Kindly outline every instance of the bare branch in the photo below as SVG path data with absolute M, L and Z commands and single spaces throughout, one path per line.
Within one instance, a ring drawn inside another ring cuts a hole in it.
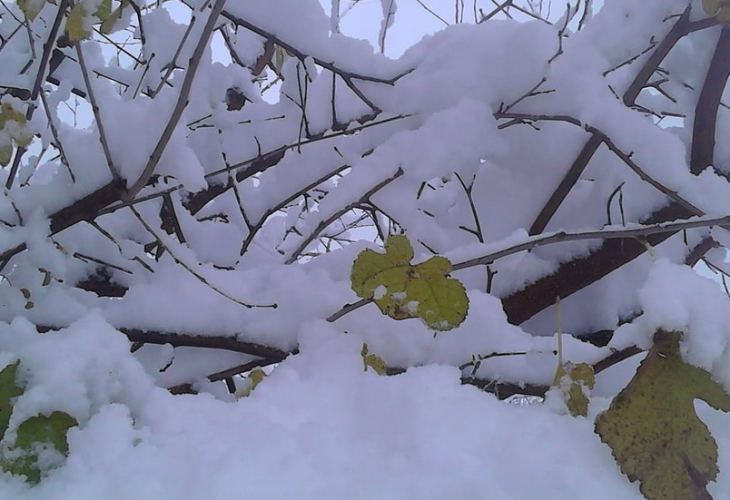
M 317 227 L 307 236 L 285 261 L 286 264 L 292 264 L 306 248 L 320 233 L 336 220 L 346 213 L 360 205 L 367 202 L 370 197 L 399 177 L 404 173 L 402 169 L 398 168 L 395 174 L 377 184 L 365 193 L 360 199 L 349 204 L 337 211 L 329 217 L 319 223 Z
M 135 183 L 130 187 L 125 195 L 125 199 L 130 200 L 136 196 L 148 182 L 161 158 L 188 102 L 189 95 L 196 73 L 204 52 L 226 0 L 216 0 L 207 21 L 189 61 L 188 65 L 175 107 L 169 120 L 141 175 Z
M 58 34 L 64 15 L 68 0 L 61 0 L 54 21 L 44 45 L 43 53 L 42 53 L 33 87 L 31 91 L 30 100 L 26 113 L 26 120 L 30 121 L 33 115 L 35 108 L 35 103 L 41 90 L 42 84 L 45 78 L 47 68 L 51 53 L 55 45 Z M 19 167 L 20 162 L 26 151 L 26 147 L 18 146 L 14 159 L 5 184 L 6 189 L 11 189 Z M 31 47 L 33 46 L 31 40 Z
M 644 237 L 651 235 L 666 233 L 675 233 L 682 230 L 726 225 L 730 224 L 730 215 L 722 217 L 699 217 L 687 220 L 660 223 L 649 225 L 641 225 L 637 224 L 633 227 L 618 229 L 607 229 L 577 232 L 559 231 L 531 237 L 522 243 L 453 265 L 452 270 L 458 270 L 491 263 L 498 259 L 523 251 L 560 242 L 581 241 L 595 239 L 622 239 Z
M 156 241 L 158 246 L 165 249 L 174 261 L 199 281 L 218 294 L 235 303 L 250 309 L 253 308 L 277 308 L 278 304 L 249 304 L 237 299 L 219 288 L 195 270 L 187 263 L 178 257 L 175 253 L 171 251 L 170 246 L 164 242 L 160 235 L 158 235 L 139 213 L 133 205 L 130 205 L 129 208 L 143 227 Z
M 580 177 L 602 142 L 596 134 L 592 134 L 571 166 L 529 229 L 529 234 L 534 235 L 543 232 L 554 215 L 572 188 Z M 689 20 L 690 8 L 688 7 L 683 13 L 662 41 L 644 63 L 623 95 L 624 105 L 633 106 L 639 94 L 669 52 L 680 39 L 687 34 L 693 25 Z
M 695 118 L 693 124 L 693 129 L 691 155 L 691 172 L 697 175 L 709 166 L 714 165 L 714 155 L 716 135 L 717 115 L 723 93 L 730 75 L 730 29 L 723 28 L 716 46 L 695 110 Z

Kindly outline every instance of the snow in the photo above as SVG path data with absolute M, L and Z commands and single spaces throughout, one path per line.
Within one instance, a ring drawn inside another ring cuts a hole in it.
M 0 493 L 6 498 L 30 499 L 59 498 L 223 498 L 233 495 L 315 498 L 441 498 L 448 493 L 474 499 L 487 492 L 506 498 L 528 498 L 541 491 L 542 498 L 561 498 L 565 492 L 583 499 L 588 481 L 599 498 L 641 498 L 635 487 L 624 480 L 592 430 L 591 421 L 557 415 L 539 405 L 523 407 L 499 402 L 495 397 L 459 383 L 459 371 L 449 366 L 430 365 L 390 378 L 363 371 L 360 357 L 361 337 L 312 328 L 302 339 L 302 353 L 280 364 L 247 398 L 226 402 L 207 396 L 173 396 L 153 386 L 122 340 L 97 314 L 61 332 L 38 336 L 23 320 L 0 333 L 4 349 L 12 344 L 34 376 L 28 378 L 28 388 L 15 407 L 26 414 L 53 406 L 78 416 L 81 426 L 69 432 L 70 453 L 65 466 L 52 472 L 37 488 L 27 488 L 15 477 L 0 481 Z M 555 473 L 555 467 L 581 474 L 565 483 Z M 533 471 L 528 482 L 521 477 L 525 469 Z M 505 432 L 505 426 L 522 429 L 518 432 Z M 501 450 L 499 454 L 484 454 L 487 449 Z M 42 374 L 55 373 L 55 382 Z

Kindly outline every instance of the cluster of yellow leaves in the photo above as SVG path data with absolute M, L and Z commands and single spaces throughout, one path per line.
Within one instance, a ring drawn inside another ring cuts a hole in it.
M 128 5 L 130 0 L 121 0 L 117 8 L 113 9 L 112 0 L 104 0 L 92 11 L 88 1 L 78 0 L 73 4 L 66 22 L 66 32 L 69 40 L 73 42 L 89 38 L 92 33 L 91 27 L 96 23 L 100 23 L 99 31 L 104 34 L 112 33 L 114 26 L 121 16 L 122 9 Z M 47 2 L 57 6 L 57 0 L 18 0 L 18 6 L 28 19 L 32 21 L 40 12 Z

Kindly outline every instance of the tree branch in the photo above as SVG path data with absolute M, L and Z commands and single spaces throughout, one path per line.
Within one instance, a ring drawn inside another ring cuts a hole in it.
M 534 221 L 528 232 L 529 235 L 535 235 L 543 232 L 554 215 L 580 177 L 603 141 L 594 132 L 585 144 L 578 156 L 569 169 Z M 639 94 L 660 64 L 678 41 L 688 33 L 693 23 L 689 22 L 690 7 L 688 6 L 662 41 L 644 63 L 623 95 L 623 103 L 629 107 L 633 106 Z
M 36 108 L 36 104 L 46 72 L 51 53 L 52 53 L 64 15 L 67 2 L 67 0 L 61 0 L 57 12 L 56 16 L 45 43 L 43 51 L 30 97 L 30 101 L 26 113 L 26 120 L 30 121 Z M 11 189 L 23 156 L 27 150 L 24 146 L 18 146 L 14 159 L 5 184 L 6 189 Z
M 264 358 L 278 362 L 283 361 L 288 355 L 298 353 L 296 349 L 290 352 L 264 345 L 239 340 L 235 335 L 229 336 L 207 336 L 184 333 L 171 333 L 152 330 L 145 330 L 121 327 L 117 329 L 128 337 L 131 342 L 137 342 L 161 345 L 169 344 L 175 347 L 193 347 L 226 350 Z
M 727 81 L 730 76 L 730 29 L 723 28 L 717 43 L 695 110 L 695 116 L 693 127 L 690 168 L 692 173 L 696 175 L 700 173 L 709 166 L 714 165 L 714 155 L 716 135 L 717 115 L 722 95 L 726 86 Z
M 125 195 L 126 199 L 131 200 L 142 190 L 149 180 L 161 158 L 184 110 L 187 105 L 192 84 L 204 52 L 226 0 L 216 0 L 195 48 L 190 58 L 183 82 L 181 86 L 177 101 L 170 118 L 142 173 L 135 183 L 130 187 Z
M 320 233 L 336 220 L 349 211 L 368 201 L 370 197 L 405 173 L 399 168 L 394 174 L 371 188 L 358 200 L 347 205 L 326 219 L 320 222 L 316 228 L 307 236 L 285 261 L 286 264 L 292 264 L 306 248 Z
M 544 309 L 553 305 L 556 297 L 565 298 L 595 282 L 644 253 L 648 249 L 644 244 L 632 238 L 628 239 L 607 239 L 600 248 L 586 257 L 575 259 L 561 265 L 555 273 L 540 279 L 522 290 L 502 299 L 503 307 L 511 324 L 520 324 Z M 645 223 L 649 225 L 657 224 L 668 220 L 687 219 L 695 215 L 677 203 L 672 203 L 653 214 Z M 657 232 L 646 237 L 649 245 L 656 246 L 671 236 L 673 232 Z

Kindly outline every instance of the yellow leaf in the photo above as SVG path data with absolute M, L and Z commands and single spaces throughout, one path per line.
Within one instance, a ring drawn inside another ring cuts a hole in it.
M 367 343 L 363 343 L 361 354 L 363 359 L 364 371 L 367 371 L 368 367 L 372 368 L 374 371 L 380 375 L 387 375 L 387 366 L 382 358 L 374 354 L 370 354 Z
M 236 393 L 236 398 L 240 399 L 241 398 L 248 397 L 253 391 L 263 380 L 266 376 L 265 372 L 259 368 L 256 368 L 249 373 L 247 377 L 247 384 L 241 389 Z
M 722 386 L 713 381 L 709 373 L 682 360 L 679 348 L 680 333 L 658 330 L 654 336 L 654 345 L 630 382 L 614 399 L 609 408 L 596 419 L 595 429 L 602 441 L 610 447 L 621 470 L 631 481 L 639 480 L 641 492 L 650 500 L 694 500 L 711 498 L 705 486 L 715 479 L 719 471 L 717 464 L 718 455 L 717 444 L 706 426 L 697 416 L 694 409 L 694 399 L 702 399 L 715 409 L 730 411 L 730 398 Z
M 705 12 L 710 15 L 714 16 L 719 9 L 720 5 L 720 0 L 702 0 L 702 5 Z
M 21 126 L 25 126 L 27 122 L 24 114 L 19 111 L 15 110 L 9 102 L 3 102 L 0 106 L 0 129 L 4 129 L 8 121 L 13 121 L 17 122 Z
M 595 376 L 592 367 L 585 363 L 574 364 L 570 362 L 564 362 L 559 365 L 555 378 L 552 385 L 557 389 L 572 416 L 587 416 L 588 412 L 589 399 L 586 394 L 587 391 L 592 389 L 595 385 Z
M 121 2 L 123 3 L 118 7 L 105 19 L 103 21 L 99 29 L 101 33 L 108 35 L 112 32 L 117 21 L 120 19 L 122 10 L 124 6 L 125 2 Z
M 73 7 L 69 13 L 66 25 L 66 30 L 70 41 L 73 42 L 86 39 L 90 37 L 91 33 L 90 31 L 86 30 L 85 25 L 87 13 L 83 3 L 77 2 Z
M 12 159 L 13 151 L 12 145 L 7 145 L 3 146 L 0 146 L 0 166 L 4 167 L 8 165 Z
M 25 15 L 32 22 L 42 9 L 45 3 L 45 0 L 17 0 L 17 4 L 19 8 Z
M 97 9 L 94 14 L 101 22 L 109 18 L 112 12 L 112 0 L 102 0 L 102 1 Z
M 352 290 L 361 298 L 372 298 L 384 314 L 398 320 L 410 318 L 422 318 L 430 328 L 436 330 L 448 330 L 454 328 L 463 322 L 467 314 L 469 301 L 463 286 L 459 281 L 448 277 L 452 264 L 443 257 L 434 257 L 425 262 L 414 266 L 409 263 L 415 254 L 406 236 L 395 235 L 388 238 L 385 243 L 385 254 L 380 253 L 367 249 L 360 253 L 353 264 L 351 275 Z

